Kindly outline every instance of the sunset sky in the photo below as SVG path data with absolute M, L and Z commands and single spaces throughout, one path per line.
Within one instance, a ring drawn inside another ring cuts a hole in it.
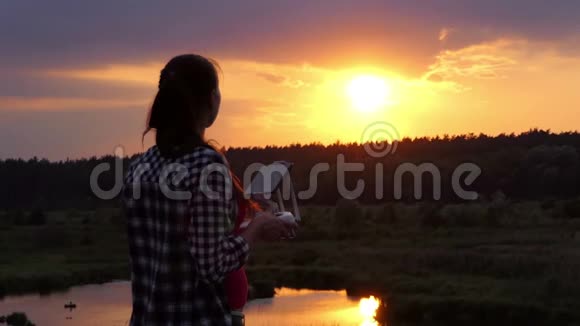
M 221 113 L 208 136 L 225 146 L 246 146 L 314 142 L 359 141 L 364 127 L 375 121 L 386 121 L 395 126 L 401 136 L 430 136 L 439 134 L 520 132 L 535 127 L 561 131 L 577 130 L 580 120 L 580 1 L 498 1 L 365 1 L 357 0 L 299 1 L 295 0 L 199 1 L 108 0 L 92 1 L 43 1 L 1 0 L 0 5 L 0 158 L 38 156 L 55 160 L 113 153 L 115 145 L 125 146 L 127 155 L 151 146 L 151 136 L 142 148 L 141 139 L 147 111 L 155 94 L 160 70 L 168 59 L 177 54 L 192 52 L 210 56 L 219 62 L 223 71 L 221 83 L 223 98 Z M 381 88 L 368 94 L 352 94 L 352 82 L 362 77 L 380 82 L 362 85 Z M 371 109 L 356 105 L 367 96 L 379 96 L 380 103 Z

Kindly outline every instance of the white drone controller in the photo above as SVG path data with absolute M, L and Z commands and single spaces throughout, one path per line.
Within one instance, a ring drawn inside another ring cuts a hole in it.
M 281 220 L 288 223 L 297 223 L 298 221 L 291 212 L 283 211 L 285 212 L 278 212 L 274 213 L 275 216 Z M 250 223 L 250 222 L 251 221 L 247 220 L 243 222 L 242 222 L 240 226 L 241 229 L 245 229 Z
M 290 212 L 285 211 L 283 212 L 279 212 L 275 213 L 275 216 L 284 221 L 290 223 L 296 223 L 297 221 L 293 214 Z
M 267 206 L 273 207 L 274 215 L 278 218 L 288 223 L 298 223 L 301 219 L 293 184 L 289 173 L 292 163 L 281 161 L 277 161 L 269 165 L 262 167 L 253 179 L 247 192 L 253 196 L 257 196 L 265 200 L 268 204 Z M 293 213 L 285 210 L 281 188 L 285 183 L 289 186 L 290 194 L 290 198 L 293 208 Z M 249 224 L 249 221 L 242 223 L 241 227 L 244 228 Z M 270 196 L 275 194 L 276 200 L 271 200 Z M 264 176 L 270 176 L 266 179 Z

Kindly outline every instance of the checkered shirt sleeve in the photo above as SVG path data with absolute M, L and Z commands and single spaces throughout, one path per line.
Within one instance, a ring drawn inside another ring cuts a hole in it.
M 190 207 L 191 215 L 189 230 L 189 239 L 191 243 L 191 253 L 197 263 L 199 277 L 212 282 L 221 282 L 227 273 L 239 269 L 247 260 L 249 249 L 247 241 L 241 236 L 232 234 L 233 222 L 229 217 L 232 211 L 232 205 L 236 204 L 232 197 L 232 185 L 231 178 L 222 158 L 218 153 L 209 150 L 200 161 L 199 175 L 194 183 L 195 187 L 192 191 L 192 195 Z

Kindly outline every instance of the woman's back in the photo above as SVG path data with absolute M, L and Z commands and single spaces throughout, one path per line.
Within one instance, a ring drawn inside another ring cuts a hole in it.
M 194 232 L 198 227 L 190 225 L 198 222 L 205 223 L 204 216 L 212 215 L 212 229 L 227 232 L 233 227 L 233 200 L 223 200 L 218 205 L 199 190 L 200 177 L 215 193 L 226 194 L 223 176 L 203 176 L 202 170 L 215 163 L 224 164 L 221 155 L 206 147 L 197 147 L 187 154 L 176 158 L 163 157 L 155 145 L 132 163 L 125 179 L 123 198 L 128 227 L 132 275 L 133 307 L 131 325 L 229 325 L 231 317 L 227 306 L 220 277 L 212 278 L 206 276 L 222 265 L 231 265 L 237 262 L 215 262 L 214 252 L 221 248 L 212 248 L 213 241 L 208 235 Z M 247 250 L 241 242 L 237 248 L 234 240 L 231 250 Z M 222 266 L 229 270 L 236 266 Z

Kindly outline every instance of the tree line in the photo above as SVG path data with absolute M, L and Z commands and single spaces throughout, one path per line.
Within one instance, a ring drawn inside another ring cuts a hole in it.
M 310 170 L 319 163 L 327 163 L 328 169 L 317 175 L 317 190 L 314 196 L 303 202 L 310 204 L 334 205 L 342 196 L 337 187 L 337 178 L 341 172 L 337 164 L 339 154 L 348 163 L 361 163 L 365 166 L 363 171 L 345 173 L 345 187 L 352 190 L 361 179 L 366 186 L 358 199 L 361 203 L 376 204 L 394 200 L 394 172 L 401 164 L 408 163 L 417 165 L 429 163 L 437 167 L 441 177 L 441 201 L 452 202 L 463 200 L 454 193 L 450 180 L 456 167 L 463 163 L 473 163 L 481 169 L 481 173 L 473 183 L 464 188 L 478 193 L 481 201 L 499 192 L 511 199 L 547 199 L 570 198 L 580 195 L 580 134 L 576 132 L 554 133 L 548 130 L 533 129 L 520 134 L 502 134 L 495 136 L 468 134 L 464 135 L 410 138 L 405 138 L 399 141 L 395 152 L 382 157 L 374 157 L 368 154 L 363 145 L 357 143 L 311 144 L 295 144 L 283 146 L 249 147 L 231 147 L 224 150 L 234 172 L 241 177 L 246 167 L 253 163 L 270 163 L 277 160 L 293 161 L 292 175 L 297 191 L 310 188 Z M 93 209 L 118 205 L 118 199 L 104 200 L 98 199 L 91 191 L 89 180 L 91 172 L 98 164 L 105 162 L 114 165 L 115 156 L 105 156 L 71 160 L 57 161 L 35 158 L 27 160 L 19 159 L 0 159 L 0 209 L 61 209 L 66 208 Z M 402 201 L 412 202 L 417 200 L 414 195 L 415 176 L 409 173 L 402 176 Z M 433 177 L 428 173 L 420 175 L 423 200 L 433 199 Z M 115 174 L 111 171 L 102 174 L 98 181 L 102 189 L 111 189 L 115 183 Z M 379 200 L 376 196 L 376 182 L 382 182 L 384 195 Z M 124 169 L 137 156 L 123 158 Z M 377 163 L 382 165 L 382 176 L 377 177 Z

